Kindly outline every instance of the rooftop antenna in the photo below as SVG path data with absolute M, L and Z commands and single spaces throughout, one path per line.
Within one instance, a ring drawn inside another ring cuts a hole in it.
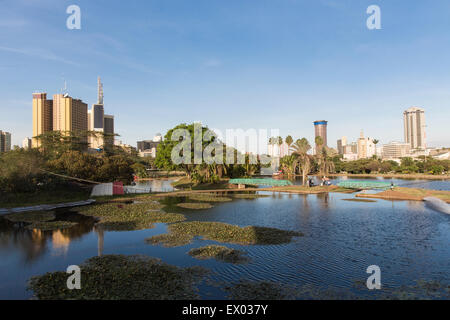
M 67 89 L 67 83 L 65 79 L 63 78 L 64 84 L 64 86 L 61 90 L 61 92 L 65 98 L 66 97 L 68 96 Z
M 100 75 L 98 78 L 98 100 L 97 104 L 103 105 L 103 97 L 104 99 L 103 92 L 103 84 L 101 82 Z

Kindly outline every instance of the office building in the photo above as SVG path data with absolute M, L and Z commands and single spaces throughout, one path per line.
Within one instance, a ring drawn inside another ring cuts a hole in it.
M 161 134 L 158 133 L 153 139 L 154 140 L 148 140 L 138 141 L 137 144 L 137 152 L 138 150 L 140 156 L 143 157 L 147 157 L 149 156 L 155 158 L 156 156 L 157 149 L 158 145 L 162 142 L 162 138 Z
M 53 101 L 47 99 L 47 93 L 33 93 L 33 101 L 32 105 L 33 111 L 33 136 L 32 147 L 39 147 L 40 143 L 35 137 L 36 137 L 45 133 L 53 130 Z
M 345 136 L 341 138 L 342 139 L 337 140 L 337 144 L 338 154 L 344 154 L 344 149 L 347 145 L 347 139 Z
M 424 109 L 416 107 L 412 107 L 403 112 L 404 130 L 404 142 L 409 143 L 412 149 L 426 149 L 425 117 L 425 113 Z
M 324 120 L 314 121 L 315 133 L 315 137 L 321 136 L 320 137 L 322 138 L 323 142 L 323 146 L 327 146 L 327 121 Z M 316 145 L 316 149 L 317 151 L 317 147 Z
M 108 146 L 114 145 L 114 116 L 105 114 L 104 117 L 104 127 L 105 141 L 105 145 L 110 145 Z
M 88 111 L 87 113 L 88 107 L 86 103 L 79 99 L 75 99 L 71 97 L 66 94 L 55 94 L 53 97 L 53 130 L 56 131 L 66 132 L 69 131 L 76 131 L 80 132 L 88 130 Z
M 0 152 L 7 152 L 11 150 L 11 135 L 9 132 L 5 132 L 0 130 Z
M 25 149 L 31 149 L 32 147 L 32 139 L 31 139 L 27 137 L 28 138 L 25 138 L 22 142 L 22 148 Z
M 383 145 L 382 156 L 383 159 L 398 159 L 409 156 L 410 154 L 411 147 L 409 143 L 393 142 L 391 142 L 388 144 Z
M 357 152 L 358 156 L 358 159 L 363 159 L 370 158 L 374 155 L 376 154 L 376 147 L 374 143 L 373 144 L 373 139 L 369 138 L 365 138 L 363 133 L 361 130 L 360 137 L 357 142 L 358 144 L 358 148 Z

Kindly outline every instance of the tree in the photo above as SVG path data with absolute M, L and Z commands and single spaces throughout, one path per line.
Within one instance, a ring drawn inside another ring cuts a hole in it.
M 304 186 L 306 183 L 306 178 L 307 174 L 309 174 L 311 167 L 311 160 L 308 154 L 307 153 L 311 148 L 310 144 L 306 138 L 301 138 L 303 139 L 298 139 L 293 145 L 292 147 L 293 153 L 296 157 L 296 160 L 295 165 L 299 163 L 302 174 L 302 182 Z

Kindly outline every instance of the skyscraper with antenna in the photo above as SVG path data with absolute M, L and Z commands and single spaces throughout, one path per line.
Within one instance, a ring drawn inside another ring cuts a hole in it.
M 101 83 L 101 79 L 99 75 L 98 80 L 98 99 L 97 104 L 99 105 L 103 105 L 103 97 L 104 99 L 103 90 L 103 84 Z

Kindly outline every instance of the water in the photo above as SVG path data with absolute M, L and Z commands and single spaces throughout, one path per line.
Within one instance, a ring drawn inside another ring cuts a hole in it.
M 376 200 L 372 203 L 342 201 L 355 195 L 334 193 L 314 195 L 280 194 L 267 193 L 269 197 L 249 200 L 239 199 L 224 203 L 216 203 L 213 208 L 206 210 L 183 210 L 189 221 L 219 221 L 243 226 L 252 225 L 272 227 L 303 232 L 305 235 L 288 244 L 263 246 L 226 245 L 230 247 L 246 251 L 251 261 L 243 265 L 235 265 L 209 260 L 197 260 L 186 254 L 191 249 L 216 242 L 197 239 L 192 244 L 175 248 L 166 248 L 145 244 L 144 238 L 167 232 L 165 224 L 157 224 L 154 229 L 124 232 L 106 232 L 95 229 L 93 219 L 72 215 L 66 219 L 78 220 L 81 224 L 68 230 L 49 232 L 35 232 L 16 227 L 0 218 L 0 299 L 26 299 L 31 297 L 31 292 L 26 292 L 26 281 L 32 276 L 51 271 L 64 270 L 71 264 L 80 264 L 86 259 L 99 254 L 143 254 L 160 258 L 167 263 L 179 266 L 201 265 L 212 270 L 211 279 L 218 282 L 232 282 L 240 279 L 259 280 L 271 280 L 287 284 L 313 284 L 320 287 L 333 287 L 351 291 L 356 281 L 367 281 L 366 268 L 374 264 L 381 267 L 381 284 L 386 287 L 397 287 L 414 284 L 417 279 L 434 280 L 450 284 L 450 215 L 433 210 L 421 202 Z M 200 292 L 203 298 L 224 298 L 224 291 L 203 285 Z M 447 188 L 447 184 L 440 181 L 432 181 L 442 188 Z M 60 216 L 68 214 L 61 211 Z M 171 207 L 175 211 L 181 208 Z
M 150 187 L 151 191 L 154 192 L 170 192 L 175 190 L 171 184 L 174 180 L 173 179 L 161 180 L 163 179 L 158 179 L 156 180 L 150 180 L 140 181 L 136 182 L 136 187 L 138 188 L 140 187 L 144 189 Z

